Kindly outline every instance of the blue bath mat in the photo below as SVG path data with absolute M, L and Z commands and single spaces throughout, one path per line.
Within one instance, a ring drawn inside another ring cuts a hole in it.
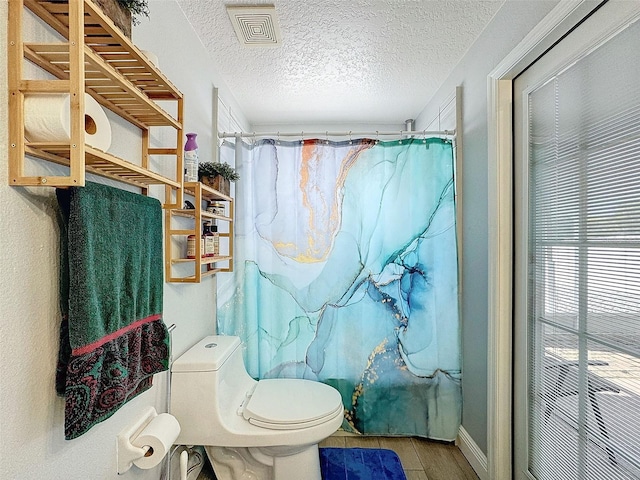
M 379 449 L 355 448 L 320 448 L 320 463 L 323 480 L 407 480 L 399 458 L 393 450 Z

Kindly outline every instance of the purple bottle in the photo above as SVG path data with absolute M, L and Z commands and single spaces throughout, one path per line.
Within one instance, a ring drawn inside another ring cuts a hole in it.
M 184 182 L 194 182 L 198 181 L 198 146 L 196 140 L 197 133 L 186 133 L 187 139 L 184 149 L 184 165 L 185 175 Z

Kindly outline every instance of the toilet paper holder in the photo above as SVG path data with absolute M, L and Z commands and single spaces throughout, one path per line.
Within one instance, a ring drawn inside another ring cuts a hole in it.
M 149 453 L 150 446 L 138 447 L 132 444 L 132 443 L 140 434 L 144 429 L 158 414 L 154 407 L 148 407 L 143 413 L 142 417 L 133 425 L 121 431 L 117 436 L 116 454 L 117 460 L 117 471 L 118 475 L 125 474 L 132 466 L 134 461 L 140 459 Z

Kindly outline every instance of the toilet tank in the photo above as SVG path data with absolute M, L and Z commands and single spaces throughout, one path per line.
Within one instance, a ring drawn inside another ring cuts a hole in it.
M 207 336 L 188 350 L 173 362 L 171 369 L 172 373 L 183 372 L 205 372 L 218 371 L 241 344 L 239 337 L 233 336 Z
M 182 429 L 176 443 L 191 445 L 213 445 L 216 441 L 216 435 L 228 430 L 228 422 L 235 416 L 237 410 L 257 381 L 248 375 L 244 366 L 240 338 L 233 336 L 207 336 L 173 361 L 171 368 L 171 382 L 170 413 L 176 417 Z

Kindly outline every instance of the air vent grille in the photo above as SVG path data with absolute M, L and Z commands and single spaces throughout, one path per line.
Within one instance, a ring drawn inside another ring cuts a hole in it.
M 237 36 L 241 44 L 247 46 L 278 46 L 281 42 L 281 37 L 279 28 L 275 14 L 275 8 L 273 5 L 247 6 L 238 6 L 228 5 L 227 10 Z

